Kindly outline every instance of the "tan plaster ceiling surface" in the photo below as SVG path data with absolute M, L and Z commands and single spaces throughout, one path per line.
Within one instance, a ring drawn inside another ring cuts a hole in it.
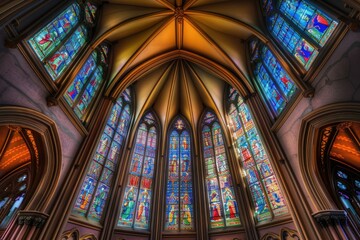
M 201 113 L 207 108 L 213 109 L 224 123 L 223 108 L 224 90 L 226 81 L 242 87 L 248 93 L 254 91 L 248 79 L 245 42 L 252 34 L 262 38 L 258 1 L 252 0 L 109 0 L 103 2 L 101 9 L 101 19 L 97 28 L 95 46 L 105 40 L 110 41 L 114 52 L 110 76 L 111 83 L 108 88 L 106 95 L 114 95 L 134 82 L 136 97 L 136 122 L 148 108 L 154 109 L 160 118 L 164 133 L 171 120 L 178 114 L 182 114 L 194 127 L 194 135 Z

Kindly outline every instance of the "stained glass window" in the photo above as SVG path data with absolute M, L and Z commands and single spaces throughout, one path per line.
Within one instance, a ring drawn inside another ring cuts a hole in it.
M 113 183 L 114 172 L 115 172 L 125 143 L 125 139 L 127 135 L 131 118 L 131 96 L 128 91 L 124 91 L 116 102 L 111 111 L 102 135 L 97 146 L 96 151 L 93 156 L 92 160 L 74 207 L 73 212 L 74 214 L 86 217 L 92 220 L 97 221 L 101 220 L 102 214 L 107 201 L 108 195 Z
M 360 176 L 359 174 L 354 174 L 354 172 L 346 171 L 348 170 L 338 167 L 337 166 L 335 173 L 335 177 L 333 178 L 335 190 L 335 194 L 339 199 L 344 208 L 347 212 L 350 219 L 355 223 L 359 223 L 360 221 Z
M 255 40 L 250 41 L 250 47 L 253 71 L 255 79 L 259 89 L 269 106 L 272 111 L 276 116 L 280 114 L 285 107 L 287 102 L 291 99 L 297 88 L 293 81 L 270 50 L 265 45 L 261 43 L 257 39 L 253 39 Z
M 90 23 L 94 23 L 97 7 L 89 3 L 85 3 L 85 7 L 76 3 L 74 3 L 68 7 L 49 23 L 42 28 L 29 39 L 28 43 L 44 66 L 48 73 L 54 81 L 64 72 L 78 54 L 88 40 L 88 28 L 89 24 L 84 24 L 85 22 Z M 83 15 L 86 15 L 85 19 L 81 19 Z
M 307 71 L 318 54 L 320 49 L 324 46 L 338 25 L 338 22 L 333 19 L 325 13 L 314 6 L 307 0 L 263 0 L 263 6 L 264 12 L 267 17 L 268 28 L 272 34 L 278 41 Z
M 202 129 L 202 144 L 205 167 L 206 186 L 208 199 L 210 218 L 210 228 L 220 228 L 233 226 L 237 226 L 241 225 L 239 216 L 238 205 L 236 198 L 231 175 L 230 170 L 228 165 L 227 154 L 225 150 L 225 145 L 223 136 L 223 132 L 216 116 L 212 112 L 207 112 L 203 120 Z
M 137 229 L 149 229 L 150 221 L 152 191 L 154 172 L 157 150 L 157 128 L 156 121 L 152 113 L 148 113 L 142 120 L 137 130 L 136 141 L 134 144 L 129 173 L 127 180 L 127 184 L 124 190 L 120 213 L 118 220 L 117 226 L 122 227 L 127 227 Z
M 66 101 L 73 109 L 75 113 L 80 120 L 84 121 L 84 116 L 88 111 L 89 107 L 99 92 L 103 82 L 104 82 L 104 79 L 107 67 L 106 60 L 108 57 L 108 46 L 103 44 L 92 52 L 78 73 L 70 86 L 69 86 L 64 95 Z M 107 49 L 106 52 L 102 49 Z
M 171 231 L 194 230 L 193 192 L 192 179 L 192 165 L 191 142 L 189 130 L 186 126 L 184 120 L 181 118 L 177 118 L 172 125 L 170 131 L 171 133 L 168 139 L 168 166 L 166 198 L 165 215 L 165 229 Z
M 11 177 L 10 181 L 6 181 L 5 185 L 1 185 L 2 193 L 0 197 L 0 229 L 4 229 L 8 225 L 10 221 L 18 210 L 20 209 L 23 202 L 25 198 L 29 182 L 28 181 L 28 173 L 20 173 L 22 174 L 12 177 Z
M 283 195 L 279 187 L 276 177 L 274 173 L 267 154 L 263 146 L 263 144 L 251 115 L 250 111 L 239 94 L 234 88 L 230 88 L 230 92 L 229 99 L 233 99 L 228 102 L 228 114 L 230 118 L 230 127 L 237 151 L 238 154 L 241 160 L 241 165 L 245 174 L 247 183 L 252 197 L 252 201 L 255 209 L 255 217 L 259 222 L 270 219 L 274 216 L 280 216 L 289 212 L 285 203 Z

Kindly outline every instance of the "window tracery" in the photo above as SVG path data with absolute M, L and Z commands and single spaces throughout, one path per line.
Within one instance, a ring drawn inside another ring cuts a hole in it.
M 252 201 L 255 209 L 254 216 L 259 222 L 268 220 L 274 217 L 283 215 L 288 213 L 288 211 L 283 195 L 281 191 L 267 154 L 248 108 L 239 94 L 234 88 L 230 88 L 229 92 L 228 111 L 228 115 L 230 118 L 230 127 L 237 152 L 240 157 L 242 166 L 247 183 L 249 189 L 252 197 Z
M 79 72 L 76 76 L 71 85 L 69 86 L 64 95 L 65 100 L 74 111 L 77 117 L 82 120 L 88 111 L 91 104 L 96 97 L 99 93 L 102 85 L 103 85 L 107 67 L 107 64 L 106 64 L 108 56 L 109 48 L 106 44 L 102 44 L 101 46 L 94 50 L 84 64 Z
M 241 224 L 239 216 L 238 205 L 236 198 L 233 184 L 227 158 L 227 154 L 225 150 L 225 145 L 223 136 L 223 132 L 216 116 L 212 112 L 207 112 L 202 122 L 202 147 L 205 166 L 205 179 L 210 215 L 210 228 L 220 228 L 234 226 L 238 226 Z
M 168 139 L 168 169 L 166 194 L 165 229 L 171 231 L 183 231 L 194 230 L 193 192 L 192 177 L 192 163 L 191 140 L 189 130 L 183 119 L 179 117 L 172 125 L 170 129 L 170 135 Z
M 323 11 L 316 8 L 310 1 L 304 0 L 263 0 L 263 9 L 266 16 L 268 30 L 282 47 L 288 51 L 306 70 L 308 70 L 325 44 L 329 39 L 339 23 L 336 21 Z
M 131 162 L 126 186 L 123 195 L 120 213 L 118 220 L 117 226 L 138 229 L 149 229 L 150 224 L 151 206 L 152 199 L 154 170 L 157 154 L 158 131 L 157 126 L 157 122 L 152 113 L 148 113 L 142 120 L 138 128 L 135 142 L 133 148 L 133 152 L 131 158 Z
M 280 63 L 267 46 L 266 46 L 256 39 L 250 40 L 250 52 L 253 70 L 254 77 L 259 90 L 265 99 L 266 102 L 272 112 L 277 116 L 281 113 L 294 94 L 296 92 L 297 88 L 293 80 L 285 70 Z
M 96 6 L 88 2 L 85 3 L 86 7 L 82 7 L 82 4 L 75 2 L 68 7 L 50 22 L 31 37 L 27 41 L 31 48 L 42 63 L 48 73 L 51 77 L 53 81 L 56 81 L 59 77 L 73 61 L 74 59 L 89 40 L 88 36 L 90 29 L 94 22 L 97 8 Z
M 126 89 L 118 99 L 112 109 L 101 137 L 98 144 L 89 168 L 72 212 L 77 215 L 83 216 L 95 221 L 100 221 L 113 183 L 114 172 L 116 171 L 120 156 L 123 149 L 128 132 L 132 114 L 131 105 L 131 101 L 132 97 L 129 89 Z

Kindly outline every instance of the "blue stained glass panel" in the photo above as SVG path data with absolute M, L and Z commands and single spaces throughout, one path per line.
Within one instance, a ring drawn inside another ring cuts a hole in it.
M 139 229 L 148 229 L 150 224 L 151 201 L 152 195 L 152 180 L 154 173 L 154 169 L 157 146 L 157 132 L 155 127 L 148 127 L 145 123 L 141 123 L 137 132 L 135 145 L 131 160 L 128 179 L 128 183 L 124 193 L 120 213 L 118 220 L 117 226 L 122 227 L 129 227 Z M 148 122 L 147 116 L 153 117 L 149 114 L 141 120 L 144 122 Z
M 109 186 L 105 184 L 100 184 L 100 185 L 97 189 L 94 199 L 94 200 L 90 208 L 89 217 L 94 219 L 98 221 L 101 219 L 102 213 L 105 206 L 107 197 L 109 193 Z

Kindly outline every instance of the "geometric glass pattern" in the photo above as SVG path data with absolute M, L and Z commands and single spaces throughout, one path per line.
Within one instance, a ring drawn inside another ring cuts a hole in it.
M 85 14 L 84 12 L 78 3 L 73 3 L 50 22 L 42 28 L 30 38 L 29 37 L 28 43 L 39 59 L 43 64 L 48 73 L 54 81 L 64 72 L 78 54 L 88 40 L 87 36 L 88 34 L 88 28 L 81 21 L 81 15 Z M 86 22 L 93 23 L 97 8 L 86 2 Z
M 240 225 L 239 211 L 231 175 L 228 164 L 227 155 L 223 136 L 223 132 L 216 116 L 211 112 L 207 112 L 202 122 L 202 147 L 205 165 L 205 181 L 207 192 L 210 217 L 210 228 L 220 228 Z
M 186 126 L 183 119 L 178 117 L 170 129 L 170 136 L 168 139 L 168 170 L 165 213 L 165 229 L 171 231 L 194 230 L 193 203 L 192 169 L 191 141 L 189 131 Z
M 352 173 L 354 172 L 346 171 L 345 169 L 337 167 L 334 175 L 335 175 L 333 179 L 335 188 L 335 192 L 344 208 L 347 212 L 348 216 L 353 222 L 358 223 L 360 222 L 360 212 L 359 208 L 360 204 L 360 176 L 357 174 Z
M 74 111 L 77 117 L 82 121 L 84 116 L 88 111 L 89 107 L 95 98 L 96 95 L 98 94 L 105 76 L 107 65 L 101 59 L 108 59 L 108 51 L 105 52 L 103 51 L 104 47 L 100 46 L 92 52 L 80 70 L 77 74 L 72 83 L 68 88 L 64 94 L 65 99 L 69 105 Z
M 319 53 L 319 49 L 324 46 L 336 28 L 338 23 L 322 11 L 318 9 L 306 0 L 280 0 L 276 1 L 270 0 L 263 0 L 263 8 L 266 15 L 269 29 L 271 33 L 286 50 L 295 57 L 295 58 L 307 71 Z
M 122 227 L 126 227 L 136 229 L 141 229 L 148 230 L 150 225 L 152 191 L 154 172 L 155 163 L 157 152 L 157 128 L 156 121 L 152 113 L 148 113 L 141 121 L 137 131 L 136 140 L 134 144 L 129 173 L 127 180 L 127 184 L 123 193 L 123 198 L 121 206 L 120 215 L 118 219 L 117 226 Z
M 288 213 L 288 210 L 285 203 L 283 195 L 280 189 L 267 154 L 263 146 L 263 144 L 249 110 L 237 91 L 231 88 L 229 97 L 234 100 L 229 101 L 229 110 L 228 114 L 230 118 L 230 128 L 241 163 L 251 195 L 253 204 L 255 211 L 254 216 L 258 222 L 266 220 Z
M 296 86 L 291 78 L 276 58 L 268 48 L 268 47 L 261 43 L 256 39 L 250 41 L 250 47 L 251 51 L 250 53 L 254 70 L 253 74 L 254 74 L 256 82 L 268 105 L 270 105 L 272 112 L 274 112 L 277 117 L 280 114 L 297 89 Z
M 112 189 L 114 172 L 116 171 L 119 160 L 124 147 L 125 141 L 128 131 L 131 118 L 131 102 L 124 99 L 130 100 L 131 96 L 127 95 L 127 91 L 124 91 L 117 100 L 111 111 L 102 135 L 97 146 L 79 194 L 76 201 L 73 211 L 74 214 L 86 217 L 97 222 L 101 220 L 102 214 L 108 198 L 109 192 Z

